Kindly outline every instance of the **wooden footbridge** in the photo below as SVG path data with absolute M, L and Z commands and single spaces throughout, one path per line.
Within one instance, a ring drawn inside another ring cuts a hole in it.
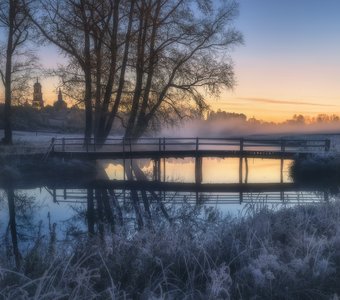
M 104 159 L 123 160 L 124 174 L 126 173 L 126 161 L 130 161 L 130 171 L 132 176 L 132 159 L 151 159 L 154 163 L 153 177 L 155 181 L 161 181 L 161 169 L 163 168 L 163 181 L 165 181 L 165 160 L 168 158 L 195 158 L 195 184 L 201 184 L 203 176 L 202 164 L 202 159 L 206 157 L 224 158 L 235 157 L 240 159 L 239 168 L 239 173 L 240 183 L 243 183 L 243 162 L 245 159 L 245 171 L 247 179 L 248 166 L 247 158 L 281 159 L 281 182 L 283 182 L 283 163 L 284 159 L 293 159 L 310 155 L 326 153 L 330 151 L 330 140 L 326 139 L 262 139 L 228 138 L 149 138 L 131 139 L 127 138 L 123 139 L 111 138 L 107 139 L 104 144 L 99 144 L 92 140 L 84 144 L 84 139 L 78 138 L 63 138 L 61 139 L 52 139 L 51 144 L 44 158 L 55 157 L 66 159 L 74 159 L 97 160 Z M 160 166 L 163 159 L 163 167 Z
M 117 139 L 110 138 L 106 140 L 104 144 L 99 144 L 92 140 L 85 144 L 83 138 L 62 138 L 60 139 L 52 139 L 47 156 L 66 158 L 87 159 L 135 159 L 148 158 L 152 159 L 159 158 L 213 157 L 246 157 L 253 158 L 292 159 L 298 155 L 306 155 L 327 152 L 330 150 L 330 140 L 326 139 L 319 140 L 313 139 L 255 139 L 233 138 L 163 138 Z

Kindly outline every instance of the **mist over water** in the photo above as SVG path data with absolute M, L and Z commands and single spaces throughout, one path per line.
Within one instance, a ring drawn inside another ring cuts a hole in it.
M 218 138 L 223 137 L 237 137 L 263 135 L 294 135 L 329 134 L 340 134 L 340 122 L 324 122 L 308 124 L 300 123 L 291 123 L 287 122 L 283 123 L 265 123 L 258 121 L 254 121 L 250 120 L 246 121 L 235 119 L 229 120 L 213 120 L 209 121 L 199 120 L 195 120 L 182 122 L 179 127 L 163 129 L 160 134 L 160 136 L 171 137 L 214 137 Z

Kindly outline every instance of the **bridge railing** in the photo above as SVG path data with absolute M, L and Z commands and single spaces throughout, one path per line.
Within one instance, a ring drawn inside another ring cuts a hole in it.
M 192 192 L 163 192 L 157 197 L 165 204 L 175 204 L 192 203 L 196 204 L 198 200 L 200 203 L 221 205 L 222 204 L 276 204 L 287 204 L 312 203 L 325 201 L 325 194 L 308 191 L 284 191 L 270 192 L 264 191 L 262 192 L 225 192 L 201 193 L 198 195 Z M 62 203 L 87 203 L 88 196 L 86 190 L 71 190 L 61 189 L 50 192 L 54 197 L 55 202 Z M 117 201 L 123 205 L 129 197 L 129 190 L 115 190 L 115 194 Z M 150 205 L 158 200 L 150 198 Z
M 167 151 L 187 151 L 214 150 L 237 151 L 257 151 L 280 152 L 328 152 L 330 149 L 330 140 L 326 139 L 319 140 L 315 139 L 259 139 L 237 138 L 142 138 L 138 139 L 123 138 L 109 138 L 103 143 L 97 143 L 93 138 L 86 144 L 83 138 L 56 138 L 51 140 L 50 152 L 126 152 L 149 151 L 156 151 L 160 152 Z

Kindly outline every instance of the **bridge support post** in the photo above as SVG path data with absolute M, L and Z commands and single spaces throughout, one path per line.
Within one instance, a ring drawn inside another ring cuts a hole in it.
M 160 158 L 157 158 L 153 160 L 153 181 L 157 181 L 159 182 L 161 178 L 161 163 Z
M 239 168 L 239 183 L 242 184 L 243 180 L 243 158 L 244 144 L 244 140 L 242 137 L 240 140 L 240 151 Z
M 248 181 L 248 176 L 249 172 L 248 159 L 249 158 L 245 157 L 245 182 L 247 185 Z
M 283 181 L 283 175 L 284 161 L 283 156 L 280 161 L 280 183 L 283 183 L 284 179 Z
M 87 212 L 86 216 L 87 218 L 88 232 L 90 236 L 95 234 L 94 226 L 95 224 L 94 211 L 94 203 L 93 190 L 91 189 L 87 189 Z
M 202 205 L 204 202 L 204 198 L 202 196 L 201 192 L 196 192 L 196 198 L 195 196 L 196 204 L 197 206 Z
M 133 164 L 132 159 L 123 159 L 123 166 L 124 180 L 133 180 Z
M 125 182 L 126 178 L 126 161 L 124 157 L 123 162 L 123 179 Z
M 129 177 L 131 177 L 127 179 L 132 180 L 133 180 L 133 163 L 132 159 L 130 159 L 129 170 Z
M 243 156 L 241 156 L 239 160 L 239 183 L 242 184 L 243 182 Z
M 163 161 L 163 182 L 167 181 L 166 180 L 166 159 L 164 156 Z
M 202 157 L 200 157 L 196 156 L 195 161 L 195 183 L 197 184 L 201 184 L 203 179 L 202 166 Z
M 280 182 L 283 183 L 283 175 L 284 159 L 284 155 L 286 148 L 286 141 L 282 139 L 281 140 L 281 153 L 280 170 Z

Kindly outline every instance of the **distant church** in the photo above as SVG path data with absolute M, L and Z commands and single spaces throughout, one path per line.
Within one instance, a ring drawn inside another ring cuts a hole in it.
M 42 87 L 38 80 L 38 78 L 36 82 L 34 85 L 33 99 L 32 103 L 32 107 L 36 108 L 37 109 L 41 109 L 44 107 L 44 103 L 42 91 Z M 56 112 L 57 111 L 62 111 L 66 109 L 67 109 L 67 104 L 63 99 L 63 98 L 61 90 L 60 88 L 58 94 L 58 99 L 54 102 L 53 106 Z
M 33 97 L 32 106 L 37 109 L 42 109 L 44 106 L 44 102 L 42 92 L 42 88 L 37 78 L 37 82 L 34 84 L 34 88 Z
M 54 106 L 53 104 L 55 110 L 58 111 L 64 110 L 67 109 L 67 104 L 63 99 L 62 93 L 60 88 L 59 90 L 58 95 L 58 100 L 54 102 Z

